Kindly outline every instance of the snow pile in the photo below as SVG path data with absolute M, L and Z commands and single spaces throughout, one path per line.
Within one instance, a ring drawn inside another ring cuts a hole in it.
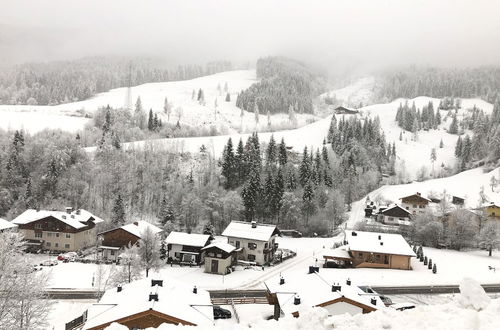
M 277 322 L 273 320 L 269 321 L 259 321 L 251 326 L 255 329 L 269 330 L 319 329 L 353 330 L 376 329 L 394 329 L 417 330 L 424 329 L 429 330 L 434 329 L 439 330 L 443 329 L 466 330 L 472 329 L 480 330 L 500 329 L 500 299 L 486 300 L 484 291 L 478 283 L 470 279 L 465 279 L 460 286 L 462 291 L 459 300 L 450 303 L 441 305 L 418 306 L 414 309 L 408 310 L 402 312 L 389 308 L 367 314 L 360 314 L 353 316 L 346 314 L 328 318 L 326 310 L 319 308 L 313 308 L 301 311 L 300 318 L 284 317 Z M 199 329 L 215 329 L 224 330 L 233 329 L 238 330 L 249 329 L 245 326 L 232 324 L 228 325 L 221 324 L 211 327 L 204 326 Z M 128 328 L 114 323 L 106 330 L 125 330 Z M 164 324 L 156 329 L 163 330 L 180 329 L 176 326 Z M 463 301 L 468 303 L 464 306 Z M 478 305 L 482 309 L 477 309 Z M 155 328 L 147 328 L 152 330 Z

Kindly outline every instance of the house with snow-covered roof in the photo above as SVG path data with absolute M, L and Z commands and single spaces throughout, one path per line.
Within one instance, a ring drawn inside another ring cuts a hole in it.
M 272 261 L 273 257 L 278 245 L 275 241 L 276 237 L 281 233 L 275 225 L 267 224 L 259 224 L 255 221 L 249 222 L 232 221 L 223 232 L 222 235 L 228 238 L 229 243 L 237 248 L 237 260 L 247 261 L 258 265 L 262 265 Z
M 392 225 L 409 225 L 411 218 L 411 212 L 406 209 L 398 205 L 394 205 L 387 207 L 383 208 L 381 207 L 377 215 L 377 220 L 385 224 Z
M 207 246 L 202 249 L 205 254 L 205 267 L 204 272 L 209 273 L 224 275 L 230 272 L 231 266 L 235 263 L 236 259 L 236 247 L 226 242 L 222 242 L 213 242 Z
M 116 261 L 122 249 L 130 245 L 134 245 L 138 243 L 145 233 L 148 230 L 157 235 L 162 232 L 162 229 L 146 221 L 135 221 L 135 222 L 113 229 L 102 232 L 98 234 L 100 242 L 98 248 L 101 253 L 102 258 L 105 260 Z
M 11 222 L 4 219 L 0 218 L 0 233 L 7 230 L 13 230 L 17 229 L 18 226 L 15 224 Z
M 104 329 L 114 322 L 125 326 L 131 329 L 155 328 L 164 323 L 178 325 L 201 326 L 213 326 L 213 308 L 209 293 L 206 291 L 173 279 L 153 275 L 148 278 L 129 283 L 107 290 L 98 302 L 92 305 L 84 314 L 86 318 L 82 330 L 100 330 Z
M 386 308 L 383 302 L 377 295 L 367 294 L 354 284 L 348 279 L 341 282 L 336 278 L 317 272 L 293 272 L 277 276 L 265 282 L 267 293 L 267 297 L 270 304 L 274 305 L 274 318 L 277 319 L 282 315 L 292 315 L 299 318 L 301 309 L 316 307 L 321 307 L 327 310 L 330 315 L 336 315 L 348 313 L 352 315 L 368 313 L 376 310 Z
M 20 231 L 29 244 L 36 245 L 41 248 L 53 251 L 76 251 L 95 244 L 97 236 L 97 225 L 103 222 L 102 219 L 83 209 L 74 209 L 68 206 L 65 211 L 43 210 L 28 209 L 13 220 L 12 223 L 18 225 Z
M 358 110 L 350 108 L 343 106 L 337 106 L 339 107 L 335 108 L 335 113 L 338 114 L 358 114 L 359 112 Z
M 368 267 L 369 268 L 385 268 L 407 270 L 411 270 L 411 258 L 416 256 L 412 249 L 402 235 L 396 234 L 379 233 L 373 232 L 351 231 L 346 231 L 346 249 L 351 258 L 352 265 L 356 268 Z
M 415 215 L 418 214 L 423 214 L 428 205 L 432 202 L 429 198 L 423 197 L 420 192 L 417 192 L 417 193 L 407 196 L 400 198 L 402 207 L 409 211 L 410 213 Z
M 500 222 L 500 202 L 491 201 L 483 204 L 478 209 L 482 211 L 485 216 L 493 220 L 499 220 Z
M 202 248 L 208 245 L 212 238 L 210 235 L 180 232 L 172 231 L 165 240 L 167 247 L 167 256 L 169 261 L 176 261 L 197 264 L 201 264 L 204 260 L 204 255 Z

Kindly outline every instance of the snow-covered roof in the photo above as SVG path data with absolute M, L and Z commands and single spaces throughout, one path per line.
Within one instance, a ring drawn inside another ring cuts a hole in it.
M 321 254 L 324 258 L 334 258 L 347 259 L 351 259 L 351 257 L 348 252 L 345 246 L 343 246 L 333 249 L 324 249 Z
M 349 249 L 352 251 L 359 251 L 368 252 L 389 254 L 411 256 L 416 256 L 412 249 L 402 235 L 398 234 L 392 234 L 371 232 L 353 231 L 346 231 L 346 240 L 348 241 Z M 355 232 L 355 236 L 351 235 Z
M 201 247 L 205 246 L 207 242 L 210 238 L 210 235 L 189 233 L 179 232 L 172 231 L 168 236 L 165 241 L 168 244 L 174 244 L 192 246 L 197 247 Z
M 0 218 L 0 231 L 10 229 L 17 227 L 17 225 L 11 222 L 4 219 Z
M 491 202 L 487 202 L 482 204 L 481 207 L 481 208 L 494 207 L 500 208 L 500 202 L 492 201 Z
M 140 220 L 120 227 L 122 229 L 140 238 L 142 238 L 142 236 L 145 232 L 149 228 L 153 234 L 156 234 L 162 232 L 162 229 L 146 221 L 144 221 Z
M 47 217 L 53 217 L 66 224 L 76 229 L 81 229 L 87 226 L 86 222 L 92 218 L 94 223 L 99 223 L 104 221 L 100 218 L 95 216 L 89 212 L 82 209 L 74 210 L 69 213 L 65 211 L 56 211 L 42 210 L 28 209 L 13 220 L 12 222 L 18 225 L 31 223 Z
M 248 222 L 232 221 L 226 228 L 222 234 L 222 236 L 230 237 L 241 238 L 260 241 L 267 241 L 274 235 L 278 228 L 274 225 L 268 224 L 256 224 L 255 228 L 252 227 L 252 223 Z
M 428 198 L 424 197 L 419 193 L 417 191 L 417 193 L 410 195 L 399 198 L 402 199 L 406 199 L 404 198 L 414 197 L 414 196 L 427 201 L 429 202 L 433 202 Z
M 106 291 L 99 301 L 88 309 L 87 321 L 82 329 L 87 329 L 112 322 L 135 314 L 152 310 L 197 325 L 209 325 L 213 324 L 213 309 L 209 293 L 206 290 L 198 289 L 196 295 L 193 291 L 193 286 L 184 284 L 184 283 L 171 278 L 163 278 L 157 275 L 153 275 L 148 278 L 136 281 L 123 285 L 120 293 L 117 288 L 113 288 Z M 158 294 L 158 301 L 149 301 L 149 294 Z M 162 280 L 162 286 L 156 285 L 152 287 L 152 280 Z
M 280 276 L 277 276 L 265 282 L 265 284 L 271 294 L 276 294 L 281 310 L 286 314 L 298 312 L 301 308 L 314 307 L 343 297 L 365 306 L 374 310 L 384 308 L 385 306 L 379 297 L 375 295 L 367 295 L 354 283 L 347 285 L 345 280 L 339 283 L 339 278 L 332 276 L 334 274 L 328 274 L 314 273 L 308 274 L 304 272 L 295 272 L 281 275 L 286 283 L 280 285 Z M 300 298 L 300 305 L 294 305 L 294 298 L 297 294 Z M 332 291 L 332 285 L 336 285 L 340 286 L 340 291 Z M 371 303 L 372 297 L 376 299 L 376 306 Z
M 220 242 L 214 242 L 201 249 L 204 250 L 214 247 L 219 248 L 219 249 L 228 253 L 230 253 L 237 249 L 236 248 L 236 247 L 228 243 L 218 241 Z
M 379 212 L 383 214 L 388 211 L 399 208 L 400 209 L 408 214 L 412 214 L 409 211 L 402 207 L 396 204 L 391 206 L 390 206 L 386 208 Z

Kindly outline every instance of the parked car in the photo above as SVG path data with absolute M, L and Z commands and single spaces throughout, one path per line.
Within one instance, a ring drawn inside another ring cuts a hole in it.
M 226 309 L 219 307 L 221 306 L 214 305 L 213 307 L 213 311 L 214 319 L 227 319 L 232 317 L 232 315 L 230 311 Z
M 58 264 L 59 263 L 55 260 L 47 260 L 45 261 L 41 263 L 40 262 L 40 266 L 54 266 Z

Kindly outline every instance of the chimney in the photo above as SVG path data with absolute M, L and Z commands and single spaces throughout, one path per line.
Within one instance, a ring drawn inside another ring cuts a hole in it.
M 357 234 L 354 230 L 351 235 L 353 236 L 357 236 Z
M 198 287 L 194 286 L 193 291 L 194 294 L 197 294 L 197 288 Z
M 381 240 L 381 235 L 378 235 L 378 240 Z
M 117 288 L 117 292 L 121 292 L 123 288 L 121 287 L 123 286 L 118 286 Z
M 300 296 L 299 295 L 295 295 L 294 298 L 294 305 L 299 305 L 301 302 Z
M 351 281 L 352 280 L 348 279 L 347 278 L 346 283 L 349 287 L 351 285 Z
M 153 301 L 153 300 L 157 302 L 159 300 L 158 295 L 159 294 L 154 294 L 150 293 L 149 296 L 149 301 Z
M 70 214 L 73 210 L 73 208 L 71 207 L 67 207 L 65 208 L 66 212 L 66 213 Z
M 253 228 L 257 228 L 257 222 L 256 221 L 252 221 L 251 223 L 251 227 Z
M 161 288 L 163 285 L 163 280 L 151 280 L 151 285 L 152 287 L 156 285 L 160 286 Z
M 138 222 L 136 220 L 133 224 L 137 226 L 138 226 Z
M 383 246 L 383 242 L 380 242 L 380 245 Z
M 332 285 L 331 290 L 332 292 L 341 291 L 341 286 L 337 284 L 338 285 Z
M 62 218 L 65 219 L 66 219 L 66 215 L 62 215 Z
M 279 281 L 280 285 L 286 284 L 285 283 L 285 279 L 284 278 L 280 276 L 280 283 Z
M 371 298 L 371 304 L 376 305 L 377 302 L 376 298 Z
M 421 193 L 419 192 L 415 193 L 418 195 L 416 196 L 421 196 Z
M 76 212 L 77 215 L 80 215 L 81 214 L 81 210 L 79 209 L 77 209 Z

